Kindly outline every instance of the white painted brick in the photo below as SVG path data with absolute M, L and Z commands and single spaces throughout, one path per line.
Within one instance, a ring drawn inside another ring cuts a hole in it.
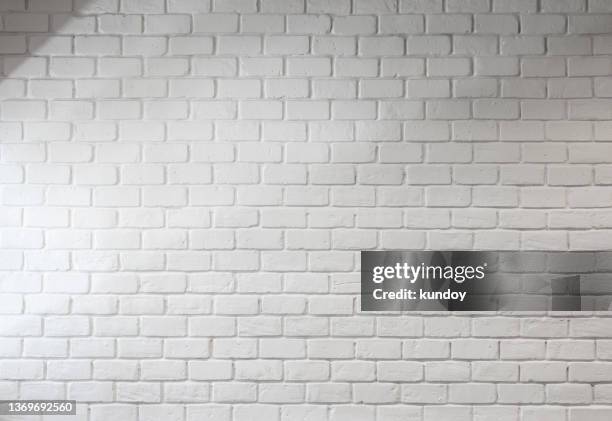
M 527 57 L 522 59 L 521 64 L 521 71 L 524 76 L 565 76 L 566 72 L 566 63 L 564 59 L 559 57 Z
M 9 74 L 13 76 L 43 77 L 47 75 L 48 63 L 48 59 L 41 57 L 31 57 L 19 60 L 15 57 L 6 57 L 3 61 L 3 67 L 5 74 Z
M 285 22 L 282 15 L 255 15 L 245 15 L 241 16 L 241 29 L 243 32 L 264 33 L 280 33 L 284 32 Z M 303 16 L 297 16 L 297 18 L 301 18 Z M 233 16 L 232 21 L 233 23 Z
M 581 15 L 571 16 L 568 20 L 568 30 L 570 33 L 585 34 L 593 34 L 606 33 L 609 28 L 610 16 L 606 14 L 593 14 L 589 15 Z
M 326 80 L 322 81 L 315 81 L 313 84 L 313 98 L 344 99 L 351 99 L 357 97 L 357 84 L 352 81 L 333 81 Z
M 526 362 L 520 364 L 520 375 L 522 381 L 535 382 L 541 381 L 544 382 L 562 382 L 567 380 L 567 367 L 565 363 L 557 362 Z M 558 396 L 560 391 L 556 391 Z
M 545 15 L 541 16 L 533 15 L 524 15 L 520 17 L 521 33 L 530 34 L 556 34 L 565 32 L 566 24 L 566 20 L 564 16 L 558 15 Z
M 286 104 L 286 115 L 289 120 L 308 120 L 312 119 L 317 120 L 321 120 L 329 119 L 330 111 L 329 103 L 325 101 L 291 101 Z
M 371 56 L 388 55 L 393 56 L 402 55 L 404 52 L 404 41 L 402 38 L 394 36 L 388 36 L 384 37 L 361 37 L 358 44 L 359 53 L 366 56 Z
M 487 12 L 490 10 L 489 1 L 485 0 L 449 0 L 446 7 L 449 12 Z
M 546 86 L 543 80 L 521 80 L 507 79 L 502 81 L 502 96 L 509 98 L 544 98 L 546 95 Z M 534 104 L 545 105 L 541 102 L 533 101 Z M 525 110 L 523 107 L 523 115 L 526 119 Z M 529 103 L 526 100 L 523 104 Z
M 565 385 L 558 384 L 560 385 L 547 385 L 546 394 L 547 392 L 547 399 L 552 403 L 572 403 L 579 404 L 590 403 L 592 400 L 592 389 L 590 385 L 581 385 L 577 384 L 573 385 L 569 384 Z
M 372 120 L 376 118 L 376 102 L 374 101 L 359 100 L 359 102 L 355 101 L 343 101 L 336 101 L 332 102 L 332 118 L 339 120 L 352 120 L 356 118 L 360 118 L 366 120 Z
M 334 33 L 343 35 L 372 34 L 376 31 L 376 18 L 373 16 L 338 16 L 334 17 L 332 29 Z M 398 18 L 391 16 L 384 17 L 381 17 L 381 21 L 388 18 L 393 22 L 393 20 Z M 390 32 L 382 30 L 386 33 Z
M 543 406 L 541 407 L 523 408 L 521 411 L 523 418 L 527 420 L 534 420 L 543 418 L 566 419 L 566 412 L 565 408 L 550 406 Z
M 217 48 L 219 53 L 224 54 L 238 54 L 236 55 L 245 54 L 255 54 L 261 51 L 262 47 L 262 43 L 260 38 L 255 36 L 249 37 L 241 37 L 226 35 L 218 38 L 218 43 Z
M 505 35 L 518 33 L 519 29 L 519 21 L 517 16 L 509 14 L 496 14 L 493 15 L 489 14 L 478 14 L 474 16 L 474 29 L 476 33 L 489 34 L 496 34 Z
M 279 76 L 282 72 L 282 58 L 276 57 L 271 58 L 245 58 L 240 61 L 240 73 L 249 76 Z
M 453 37 L 453 49 L 460 54 L 466 54 L 476 56 L 493 56 L 497 54 L 497 40 L 494 36 L 488 35 L 481 35 L 477 36 L 471 35 L 457 35 Z
M 0 134 L 2 138 L 8 141 L 16 141 L 21 140 L 22 136 L 22 129 L 21 124 L 17 123 L 2 123 L 0 126 Z
M 425 62 L 423 59 L 415 58 L 382 58 L 382 75 L 387 77 L 408 76 L 416 76 L 424 74 Z M 369 73 L 359 74 L 361 76 L 373 76 L 377 73 L 373 71 Z M 360 63 L 366 64 L 362 60 Z
M 5 44 L 3 41 L 3 45 L 1 50 L 3 54 L 9 54 L 26 53 L 26 40 L 25 36 L 14 35 L 16 36 L 4 36 L 3 38 L 6 42 Z
M 434 14 L 426 17 L 426 29 L 428 33 L 444 33 L 442 34 L 466 33 L 471 32 L 472 26 L 472 20 L 470 15 L 458 14 Z
M 40 101 L 4 101 L 1 108 L 2 114 L 5 120 L 12 120 L 10 121 L 41 119 L 46 111 L 46 105 Z
M 401 398 L 402 402 L 409 404 L 440 403 L 445 403 L 447 399 L 447 395 L 446 386 L 441 384 L 424 384 L 416 383 L 418 384 L 405 385 L 402 389 L 402 394 Z
M 530 384 L 518 384 L 514 385 L 510 384 L 503 384 L 498 386 L 498 402 L 503 403 L 541 403 L 544 399 L 544 389 L 542 385 Z
M 364 185 L 377 184 L 386 184 L 393 185 L 402 184 L 404 177 L 404 171 L 400 166 L 384 165 L 386 166 L 373 165 L 369 166 L 363 165 L 358 169 L 357 176 L 357 182 Z
M 379 158 L 381 162 L 390 163 L 397 163 L 420 162 L 422 161 L 422 150 L 421 145 L 404 143 L 403 144 L 387 143 L 379 146 Z
M 13 360 L 11 361 L 6 361 L 0 362 L 0 367 L 2 367 L 3 375 L 3 379 L 13 381 L 23 379 L 28 379 L 35 380 L 43 378 L 43 365 L 42 361 L 30 360 Z
M 443 9 L 442 0 L 435 0 L 431 1 L 421 0 L 400 0 L 400 13 L 432 13 L 441 12 Z
M 466 58 L 429 58 L 427 62 L 428 66 L 428 76 L 438 77 L 451 76 L 463 76 L 470 75 L 472 71 L 471 60 Z
M 349 316 L 345 317 L 339 317 L 334 319 L 332 323 L 332 334 L 339 336 L 371 336 L 374 332 L 374 325 L 373 320 L 363 319 L 355 319 Z
M 108 405 L 102 405 L 97 407 L 92 410 L 91 416 L 93 420 L 100 421 L 107 418 L 108 416 L 112 416 L 115 414 L 127 420 L 134 420 L 138 419 L 137 412 L 137 407 L 128 405 L 114 404 Z
M 350 402 L 351 389 L 349 383 L 311 383 L 307 385 L 306 397 L 306 401 L 314 403 L 345 403 Z
M 271 79 L 266 81 L 265 86 L 265 93 L 267 97 L 274 98 L 304 98 L 308 96 L 308 81 L 305 79 L 297 79 L 288 78 L 284 79 Z
M 359 14 L 379 13 L 381 14 L 392 13 L 397 12 L 398 6 L 398 0 L 376 0 L 372 1 L 362 0 L 357 0 L 355 4 L 355 12 Z
M 519 104 L 516 100 L 508 99 L 476 99 L 473 104 L 473 110 L 474 118 L 479 119 L 484 119 L 488 120 L 492 119 L 503 120 L 514 120 L 518 118 L 520 113 Z M 519 125 L 524 122 L 519 121 L 520 122 L 515 123 Z
M 586 10 L 586 2 L 581 0 L 577 1 L 565 1 L 549 0 L 545 0 L 542 4 L 542 11 L 549 12 L 581 12 Z
M 400 33 L 404 34 L 406 33 L 415 34 L 424 32 L 425 25 L 423 17 L 419 15 L 384 15 L 380 17 L 380 25 L 382 33 Z
M 432 207 L 440 207 L 453 206 L 460 207 L 469 205 L 471 198 L 470 187 L 452 186 L 453 187 L 442 186 L 434 186 L 428 188 L 426 191 L 426 205 Z
M 609 322 L 604 317 L 490 316 L 356 316 L 359 284 L 357 251 L 369 249 L 488 249 L 585 250 L 610 247 L 610 170 L 609 5 L 604 0 L 403 0 L 399 1 L 261 0 L 154 0 L 40 1 L 5 0 L 0 6 L 4 35 L 0 116 L 2 203 L 2 282 L 5 323 L 0 331 L 6 385 L 22 379 L 20 388 L 0 384 L 1 394 L 12 397 L 68 397 L 97 403 L 78 419 L 184 419 L 365 420 L 608 419 L 610 340 Z M 137 408 L 120 402 L 156 404 Z
M 410 98 L 445 98 L 450 97 L 451 93 L 450 80 L 440 80 L 434 79 L 430 80 L 424 79 L 410 79 L 412 80 L 407 80 L 406 85 L 407 96 Z
M 128 0 L 121 3 L 121 11 L 129 13 L 132 12 L 137 12 L 158 13 L 163 12 L 164 8 L 164 2 L 159 0 L 146 0 L 139 6 L 138 1 L 134 0 Z
M 167 40 L 162 37 L 155 37 L 152 36 L 148 37 L 127 37 L 124 39 L 123 46 L 124 50 L 127 54 L 153 56 L 163 55 L 167 50 Z M 112 60 L 118 60 L 117 58 Z
M 384 403 L 393 403 L 398 401 L 400 389 L 399 385 L 390 383 L 377 383 L 373 384 L 356 384 L 354 387 L 354 399 L 359 403 L 379 404 Z
M 566 116 L 565 104 L 561 101 L 550 101 L 545 103 L 541 100 L 526 100 L 521 105 L 521 113 L 525 120 L 563 120 Z
M 104 36 L 94 36 L 90 37 L 75 37 L 75 53 L 79 55 L 118 55 L 120 50 L 120 40 L 119 38 Z
M 428 158 L 428 162 L 437 163 L 466 163 L 472 161 L 472 150 L 471 145 L 463 144 L 451 144 L 441 143 L 437 144 L 433 144 L 427 145 L 426 154 Z
M 465 381 L 469 379 L 470 368 L 469 363 L 463 362 L 452 362 L 428 362 L 425 366 L 425 379 L 429 381 L 437 381 L 452 382 Z
M 294 54 L 298 55 L 307 53 L 310 48 L 309 38 L 305 36 L 299 36 L 272 36 L 264 38 L 264 51 L 266 54 L 277 55 L 283 55 Z
M 381 121 L 377 122 L 356 122 L 356 139 L 364 141 L 396 141 L 401 139 L 401 125 L 396 121 Z M 342 145 L 336 145 L 340 148 L 347 148 L 351 147 L 347 144 Z
M 481 403 L 494 403 L 497 397 L 495 386 L 491 384 L 474 383 L 472 384 L 469 383 L 464 385 L 459 385 L 451 384 L 449 387 L 449 402 L 454 403 L 470 403 L 474 402 Z
M 429 35 L 425 36 L 409 36 L 406 40 L 406 50 L 409 55 L 447 55 L 451 50 L 451 37 L 444 35 Z
M 416 120 L 412 121 L 408 121 L 404 123 L 404 140 L 415 141 L 429 141 L 433 142 L 438 141 L 445 141 L 450 139 L 450 128 L 448 122 L 442 121 L 421 121 Z
M 4 16 L 4 30 L 12 32 L 45 32 L 49 29 L 48 22 L 48 15 L 40 13 L 9 13 Z M 36 10 L 35 8 L 29 10 Z
M 72 95 L 72 83 L 68 81 L 37 80 L 31 80 L 29 86 L 29 91 L 31 96 L 37 98 L 70 98 Z
M 143 17 L 136 15 L 117 15 L 109 14 L 99 16 L 98 21 L 99 30 L 103 33 L 114 34 L 130 34 L 141 33 L 143 30 Z
M 605 363 L 579 362 L 569 364 L 569 381 L 592 382 L 600 381 L 600 379 L 605 378 L 609 372 L 610 368 L 609 364 Z
M 238 26 L 238 15 L 229 13 L 225 14 L 198 14 L 193 16 L 193 24 L 194 32 L 199 33 L 199 32 L 210 33 L 230 33 L 237 32 Z
M 556 37 L 549 37 L 547 40 L 547 50 L 553 55 L 570 55 L 574 54 L 579 55 L 584 55 L 589 54 L 592 49 L 592 43 L 591 38 L 584 36 L 560 36 Z
M 519 61 L 514 57 L 476 57 L 474 60 L 474 73 L 480 76 L 516 76 L 519 72 Z M 524 62 L 529 59 L 526 58 Z

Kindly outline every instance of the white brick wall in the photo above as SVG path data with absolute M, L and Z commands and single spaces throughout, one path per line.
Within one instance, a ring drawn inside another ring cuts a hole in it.
M 75 399 L 85 404 L 71 420 L 358 421 L 424 420 L 584 421 L 612 419 L 612 320 L 605 315 L 367 314 L 359 312 L 359 249 L 610 249 L 612 238 L 612 1 L 598 0 L 0 0 L 0 18 L 0 388 L 1 399 Z

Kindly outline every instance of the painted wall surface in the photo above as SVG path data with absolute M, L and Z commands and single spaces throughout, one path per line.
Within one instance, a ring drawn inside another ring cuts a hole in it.
M 71 420 L 170 421 L 483 421 L 612 420 L 612 319 L 605 314 L 363 314 L 359 304 L 359 250 L 414 249 L 606 250 L 612 248 L 612 1 L 601 0 L 0 0 L 0 367 L 1 399 L 73 399 L 85 403 Z

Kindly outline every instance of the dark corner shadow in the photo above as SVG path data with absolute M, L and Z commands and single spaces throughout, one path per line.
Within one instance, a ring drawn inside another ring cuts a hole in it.
M 77 33 L 65 32 L 65 28 L 74 20 L 88 16 L 93 17 L 100 14 L 109 13 L 120 13 L 120 0 L 0 0 L 0 101 L 19 99 L 29 99 L 24 86 L 23 91 L 20 95 L 16 79 L 45 78 L 51 78 L 48 72 L 48 62 L 45 74 L 40 74 L 40 65 L 35 58 L 45 59 L 58 54 L 46 52 L 55 38 L 59 36 L 74 37 Z M 72 48 L 65 55 L 70 56 L 74 54 Z M 92 35 L 98 34 L 92 31 Z M 75 43 L 71 40 L 71 46 Z

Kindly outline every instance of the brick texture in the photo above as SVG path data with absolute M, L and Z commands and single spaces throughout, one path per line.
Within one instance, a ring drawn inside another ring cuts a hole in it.
M 612 241 L 612 9 L 608 0 L 1 0 L 0 9 L 0 396 L 4 399 L 75 399 L 82 403 L 74 420 L 169 421 L 446 421 L 612 420 L 612 319 L 605 315 L 531 314 L 364 314 L 359 311 L 359 249 L 524 249 L 565 250 L 610 249 Z

